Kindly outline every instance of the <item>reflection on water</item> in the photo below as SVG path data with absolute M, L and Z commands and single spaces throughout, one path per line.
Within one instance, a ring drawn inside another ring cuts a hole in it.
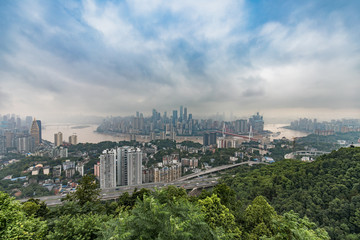
M 42 133 L 42 138 L 50 142 L 54 142 L 54 134 L 59 132 L 63 132 L 63 140 L 68 142 L 68 137 L 72 135 L 72 134 L 76 134 L 79 143 L 96 143 L 104 141 L 121 141 L 125 140 L 129 141 L 129 135 L 127 134 L 108 135 L 95 132 L 97 125 L 85 125 L 63 124 L 50 124 L 44 126 Z M 287 124 L 265 124 L 264 129 L 270 131 L 274 133 L 281 132 L 278 136 L 270 138 L 272 139 L 280 139 L 285 136 L 288 139 L 292 139 L 295 137 L 303 137 L 308 135 L 308 133 L 281 128 Z M 179 142 L 186 140 L 189 140 L 197 142 L 202 143 L 202 137 L 180 137 L 176 140 Z M 141 142 L 145 142 L 149 141 L 149 136 L 137 136 L 137 140 Z
M 98 143 L 104 141 L 114 141 L 116 142 L 125 140 L 128 141 L 130 140 L 129 134 L 121 134 L 111 135 L 103 134 L 95 132 L 98 125 L 85 125 L 63 124 L 53 124 L 49 125 L 45 125 L 45 126 L 42 132 L 42 138 L 50 142 L 54 142 L 54 134 L 62 131 L 63 137 L 63 141 L 68 141 L 68 137 L 72 135 L 72 134 L 76 134 L 79 143 Z M 195 137 L 177 137 L 178 142 L 186 141 L 187 140 L 202 143 L 203 140 L 202 137 Z M 139 135 L 141 136 L 136 136 L 137 138 L 136 140 L 140 142 L 149 142 L 150 140 L 149 136 L 145 136 Z
M 286 124 L 265 124 L 264 127 L 264 129 L 270 131 L 274 133 L 280 132 L 280 134 L 278 136 L 274 137 L 270 137 L 272 141 L 272 139 L 280 139 L 284 137 L 291 140 L 292 139 L 298 137 L 303 137 L 309 135 L 309 133 L 298 131 L 282 128 L 283 127 L 288 125 Z
M 62 132 L 64 141 L 68 141 L 68 137 L 72 135 L 72 134 L 76 134 L 79 143 L 97 143 L 103 141 L 113 141 L 130 140 L 125 136 L 115 136 L 102 134 L 95 132 L 97 125 L 84 125 L 62 124 L 56 125 L 46 125 L 42 132 L 42 138 L 51 142 L 54 142 L 54 133 Z

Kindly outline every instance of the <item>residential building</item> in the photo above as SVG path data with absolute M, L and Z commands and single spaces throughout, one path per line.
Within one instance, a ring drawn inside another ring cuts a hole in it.
M 56 133 L 54 135 L 54 142 L 55 146 L 59 146 L 62 145 L 63 141 L 63 134 L 60 132 Z
M 62 164 L 63 166 L 63 170 L 65 171 L 65 175 L 67 178 L 71 178 L 75 173 L 75 162 L 73 161 L 67 160 Z
M 72 145 L 76 145 L 78 143 L 77 140 L 77 136 L 78 135 L 74 134 L 70 136 L 69 137 L 69 143 Z
M 259 133 L 263 132 L 264 126 L 263 116 L 259 115 L 259 113 L 255 114 L 257 115 L 253 115 L 250 119 L 249 117 L 249 124 L 252 128 L 252 131 L 255 133 Z
M 100 188 L 104 189 L 105 188 L 109 188 L 116 187 L 116 152 L 115 148 L 110 150 L 104 150 L 102 154 L 100 156 Z
M 81 162 L 77 164 L 76 167 L 76 171 L 78 171 L 81 176 L 84 176 L 84 164 L 85 163 Z
M 53 176 L 56 177 L 60 177 L 61 175 L 62 170 L 62 166 L 60 165 L 56 165 L 58 166 L 53 167 Z
M 109 150 L 105 150 L 100 157 L 100 188 L 109 188 L 118 186 L 131 185 L 135 185 L 142 184 L 142 150 L 127 146 Z M 94 165 L 94 172 L 97 167 Z
M 132 147 L 124 146 L 126 147 L 117 148 L 117 154 L 116 158 L 117 162 L 117 184 L 121 186 L 126 185 L 137 185 L 142 183 L 142 152 L 140 149 L 136 149 Z
M 94 176 L 98 178 L 99 180 L 100 176 L 100 162 L 96 162 L 98 163 L 94 165 Z
M 23 135 L 25 136 L 18 137 L 16 141 L 16 145 L 18 152 L 22 153 L 31 152 L 33 149 L 33 138 L 29 135 Z
M 43 169 L 43 174 L 45 175 L 49 175 L 50 173 L 50 166 L 45 166 Z

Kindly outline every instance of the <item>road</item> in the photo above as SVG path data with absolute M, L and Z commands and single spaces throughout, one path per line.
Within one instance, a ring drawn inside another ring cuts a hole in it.
M 201 176 L 213 173 L 243 165 L 248 165 L 265 164 L 267 163 L 247 161 L 242 163 L 227 165 L 216 167 L 203 171 L 185 176 L 180 178 L 175 181 L 167 183 L 160 182 L 156 183 L 148 183 L 139 185 L 127 186 L 121 186 L 114 188 L 102 189 L 100 195 L 102 200 L 107 200 L 116 199 L 125 192 L 132 193 L 136 187 L 138 189 L 144 188 L 154 190 L 155 188 L 160 189 L 171 185 L 179 187 L 182 187 L 186 189 L 203 188 L 214 186 L 218 183 L 218 177 L 206 178 Z M 59 195 L 54 196 L 50 196 L 40 197 L 38 199 L 45 202 L 49 206 L 58 205 L 62 204 L 61 199 L 66 196 Z M 21 202 L 27 201 L 29 199 L 20 199 Z
M 172 186 L 183 187 L 184 189 L 203 188 L 215 186 L 218 182 L 218 177 L 213 178 L 206 178 L 198 179 L 187 181 L 178 181 L 167 183 L 159 182 L 161 183 L 150 183 L 138 185 L 130 186 L 120 186 L 115 188 L 103 189 L 101 190 L 100 195 L 101 200 L 107 200 L 116 199 L 125 192 L 131 193 L 137 188 L 138 190 L 142 188 L 153 190 L 156 188 L 159 189 L 172 185 Z M 62 204 L 61 199 L 65 196 L 59 195 L 54 196 L 46 196 L 36 198 L 45 202 L 49 206 L 59 205 Z M 20 199 L 21 202 L 27 201 L 29 199 Z
M 176 180 L 177 181 L 185 181 L 194 178 L 201 177 L 201 176 L 225 170 L 239 166 L 244 165 L 250 165 L 250 166 L 258 164 L 268 164 L 263 162 L 245 161 L 247 162 L 238 163 L 236 164 L 224 165 L 216 167 L 197 173 L 190 174 L 182 177 Z

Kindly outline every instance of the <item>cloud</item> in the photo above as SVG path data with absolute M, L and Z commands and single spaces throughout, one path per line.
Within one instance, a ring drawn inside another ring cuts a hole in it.
M 118 115 L 131 114 L 137 110 L 149 113 L 153 107 L 162 111 L 185 105 L 194 112 L 204 115 L 216 112 L 232 112 L 242 115 L 267 109 L 335 109 L 348 108 L 358 111 L 360 97 L 356 90 L 360 88 L 359 76 L 360 48 L 359 44 L 360 30 L 356 27 L 360 19 L 354 8 L 359 4 L 350 1 L 340 6 L 336 3 L 306 1 L 301 4 L 276 2 L 277 8 L 270 7 L 267 2 L 225 1 L 166 1 L 154 0 L 144 3 L 137 1 L 98 1 L 86 0 L 81 2 L 37 1 L 2 3 L 0 13 L 3 17 L 1 24 L 4 33 L 0 37 L 0 81 L 3 91 L 14 104 L 2 104 L 3 111 L 39 113 L 45 116 L 50 112 L 55 115 L 59 113 L 66 114 Z
M 2 109 L 6 107 L 7 105 L 11 105 L 10 99 L 9 98 L 10 96 L 4 92 L 3 92 L 1 88 L 0 89 L 0 109 Z

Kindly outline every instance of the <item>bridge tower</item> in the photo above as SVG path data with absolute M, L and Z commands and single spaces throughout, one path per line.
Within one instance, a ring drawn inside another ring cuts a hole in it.
M 226 130 L 225 126 L 225 122 L 223 122 L 222 134 L 224 139 L 225 139 L 225 134 Z
M 250 126 L 249 137 L 248 141 L 249 140 L 250 143 L 252 136 L 253 138 L 253 132 L 251 124 Z

